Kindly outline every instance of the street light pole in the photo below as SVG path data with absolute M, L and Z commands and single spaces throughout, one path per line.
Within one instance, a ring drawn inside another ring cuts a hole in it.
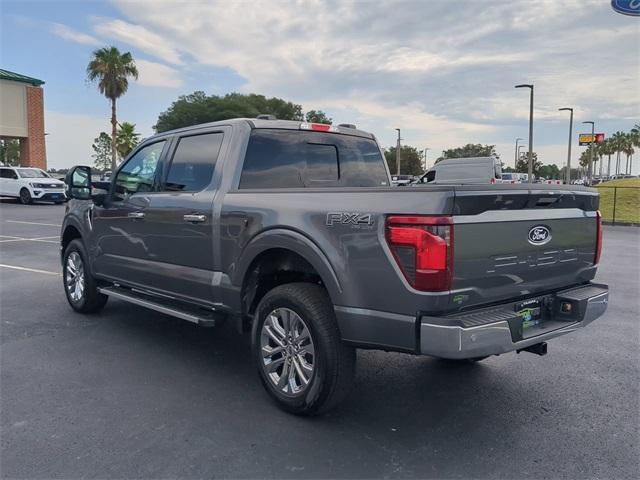
M 568 107 L 559 108 L 559 111 L 570 111 L 570 118 L 569 135 L 568 146 L 567 165 L 567 169 L 565 175 L 565 180 L 566 184 L 570 184 L 571 178 L 571 158 L 572 136 L 573 114 L 573 108 Z
M 590 150 L 587 177 L 590 186 L 592 182 L 592 169 L 593 155 L 595 135 L 595 123 L 592 121 L 586 121 L 582 124 L 590 124 L 592 128 L 591 131 L 591 140 L 589 150 Z
M 529 141 L 528 164 L 528 183 L 533 183 L 533 116 L 534 94 L 534 84 L 521 84 L 514 87 L 517 88 L 530 88 L 530 102 L 529 125 Z
M 526 146 L 522 145 L 519 145 L 518 150 L 518 159 L 520 159 L 521 155 L 520 150 Z
M 401 143 L 400 129 L 396 128 L 397 133 L 398 133 L 397 137 L 396 154 L 397 174 L 398 175 L 400 175 L 401 169 L 400 171 L 401 154 L 400 156 L 401 147 Z
M 519 148 L 518 144 L 520 140 L 524 140 L 521 138 L 516 138 L 515 141 L 514 163 L 514 170 L 516 166 L 519 156 Z
M 424 150 L 424 170 L 426 173 L 427 169 L 427 153 L 430 149 L 429 147 L 425 147 Z

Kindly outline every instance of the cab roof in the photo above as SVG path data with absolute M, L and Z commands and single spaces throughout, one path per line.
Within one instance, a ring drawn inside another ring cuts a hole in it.
M 230 126 L 244 124 L 248 124 L 251 129 L 277 129 L 307 131 L 314 131 L 313 125 L 325 125 L 309 122 L 288 120 L 270 119 L 246 118 L 237 118 L 194 125 L 173 130 L 162 132 L 149 137 L 149 139 L 179 133 L 187 132 L 198 129 L 220 126 Z M 357 136 L 373 139 L 375 138 L 371 133 L 353 128 L 335 125 L 331 125 L 331 130 L 327 133 L 333 133 Z

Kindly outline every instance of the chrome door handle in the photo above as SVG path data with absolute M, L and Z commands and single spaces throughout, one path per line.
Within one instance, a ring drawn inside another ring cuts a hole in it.
M 200 223 L 205 222 L 207 218 L 206 215 L 200 214 L 185 214 L 182 219 L 186 222 L 196 223 Z
M 135 219 L 142 219 L 145 217 L 145 213 L 143 212 L 129 212 L 128 214 L 128 218 Z

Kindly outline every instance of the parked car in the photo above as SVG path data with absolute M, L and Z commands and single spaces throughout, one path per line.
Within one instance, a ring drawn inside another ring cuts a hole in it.
M 34 201 L 45 201 L 54 202 L 57 204 L 63 203 L 66 199 L 64 187 L 64 182 L 51 177 L 48 173 L 38 168 L 24 167 L 0 167 L 0 196 L 17 197 L 22 204 L 30 204 Z
M 392 176 L 391 177 L 391 184 L 395 186 L 405 186 L 409 184 L 414 181 L 414 177 L 411 175 L 394 175 Z
M 602 244 L 597 191 L 578 187 L 509 185 L 425 185 L 401 189 L 392 186 L 384 157 L 374 135 L 352 128 L 280 120 L 234 119 L 161 133 L 143 141 L 118 168 L 107 191 L 92 192 L 90 166 L 73 167 L 66 178 L 70 194 L 61 234 L 62 281 L 68 302 L 76 312 L 93 313 L 102 310 L 110 296 L 207 327 L 226 321 L 251 336 L 253 360 L 265 389 L 281 408 L 297 414 L 317 414 L 334 407 L 348 393 L 355 369 L 355 348 L 379 349 L 467 362 L 513 351 L 545 354 L 548 340 L 586 326 L 606 311 L 608 286 L 593 282 Z
M 437 184 L 489 184 L 500 183 L 502 176 L 501 165 L 499 160 L 493 157 L 477 157 L 473 158 L 459 158 L 442 160 L 436 164 L 424 174 L 416 184 L 432 183 Z

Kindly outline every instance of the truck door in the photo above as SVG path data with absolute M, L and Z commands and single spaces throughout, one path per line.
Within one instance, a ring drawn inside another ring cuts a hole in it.
M 145 235 L 144 223 L 147 209 L 157 187 L 160 161 L 169 143 L 167 139 L 162 139 L 141 147 L 119 168 L 112 184 L 109 197 L 102 206 L 94 205 L 91 211 L 93 247 L 91 253 L 94 259 L 93 266 L 95 273 L 129 284 L 145 285 L 152 268 L 148 259 L 149 240 Z
M 163 166 L 163 171 L 157 192 L 150 196 L 141 227 L 144 233 L 147 261 L 153 268 L 148 278 L 149 286 L 164 293 L 208 305 L 216 303 L 215 280 L 215 254 L 219 236 L 217 232 L 219 224 L 214 203 L 218 189 L 220 169 L 216 167 L 225 138 L 229 138 L 230 127 L 216 127 L 215 129 L 193 132 L 188 132 L 176 138 Z

